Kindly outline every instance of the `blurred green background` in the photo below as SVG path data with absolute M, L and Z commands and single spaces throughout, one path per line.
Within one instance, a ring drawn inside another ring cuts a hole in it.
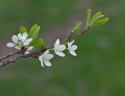
M 50 46 L 54 43 L 57 38 L 65 38 L 69 33 L 77 22 L 82 21 L 83 23 L 83 27 L 85 26 L 86 12 L 88 8 L 92 9 L 93 13 L 100 11 L 111 19 L 106 25 L 93 28 L 82 36 L 78 37 L 75 41 L 75 44 L 78 45 L 78 49 L 76 52 L 79 56 L 74 57 L 67 53 L 65 58 L 63 58 L 56 56 L 51 61 L 53 65 L 50 67 L 41 67 L 40 62 L 36 59 L 19 59 L 16 63 L 5 66 L 7 67 L 0 68 L 0 96 L 125 96 L 125 26 L 125 0 L 10 0 L 12 1 L 4 0 L 0 0 L 0 57 L 16 50 L 6 47 L 6 43 L 10 42 L 13 34 L 18 34 L 20 26 L 25 26 L 29 30 L 31 26 L 37 23 L 41 28 L 39 37 L 41 37 L 45 40 L 46 44 Z

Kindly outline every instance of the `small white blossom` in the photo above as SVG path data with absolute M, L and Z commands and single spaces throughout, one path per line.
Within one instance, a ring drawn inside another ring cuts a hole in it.
M 23 54 L 27 54 L 31 52 L 28 52 L 33 49 L 33 46 L 29 46 L 27 49 L 27 51 Z
M 13 43 L 10 42 L 8 43 L 7 44 L 8 47 L 15 47 L 16 49 L 20 49 L 22 47 L 20 42 L 19 41 L 18 37 L 15 35 L 13 35 L 12 38 Z
M 74 39 L 73 41 L 69 43 L 68 41 L 68 48 L 67 49 L 69 50 L 70 54 L 74 55 L 72 56 L 77 56 L 77 53 L 76 55 L 75 51 L 77 48 L 77 46 L 75 45 L 71 45 L 74 43 Z
M 60 40 L 58 39 L 57 39 L 54 45 L 54 50 L 56 54 L 62 57 L 66 56 L 65 55 L 62 51 L 64 51 L 66 48 L 66 46 L 62 44 L 60 44 Z
M 24 46 L 27 47 L 32 40 L 32 38 L 27 39 L 28 35 L 27 31 L 26 33 L 25 31 L 21 36 L 21 33 L 18 34 L 18 36 L 14 35 L 12 37 L 13 44 L 12 42 L 7 43 L 8 48 L 9 47 L 13 47 L 17 49 L 21 49 L 23 45 Z
M 32 40 L 32 38 L 27 39 L 28 35 L 27 31 L 26 33 L 25 31 L 21 36 L 21 33 L 18 34 L 18 37 L 20 41 L 23 45 L 24 46 L 30 45 L 29 44 Z
M 49 67 L 49 66 L 53 65 L 48 61 L 54 57 L 54 55 L 52 53 L 51 55 L 47 49 L 43 54 L 43 55 L 40 56 L 39 59 L 41 63 L 41 66 L 44 67 L 44 64 Z

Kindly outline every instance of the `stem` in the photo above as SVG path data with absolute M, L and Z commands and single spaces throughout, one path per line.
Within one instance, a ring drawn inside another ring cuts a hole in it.
M 5 66 L 11 63 L 15 63 L 18 59 L 23 58 L 34 57 L 36 55 L 40 55 L 38 54 L 47 50 L 47 48 L 41 48 L 40 50 L 32 52 L 28 54 L 20 54 L 14 58 L 6 61 L 5 62 L 1 62 L 0 64 L 0 68 L 1 67 Z M 16 52 L 15 51 L 15 53 L 16 53 Z
M 2 61 L 2 60 L 15 55 L 15 54 L 19 54 L 19 55 L 12 59 L 6 60 L 5 62 L 1 62 L 0 64 L 0 68 L 1 67 L 5 66 L 11 63 L 15 63 L 18 59 L 23 58 L 33 57 L 34 58 L 38 58 L 38 56 L 36 55 L 38 55 L 42 52 L 46 51 L 47 50 L 52 50 L 53 47 L 47 48 L 48 47 L 42 48 L 40 50 L 32 52 L 28 54 L 24 54 L 26 50 L 24 50 L 26 49 L 22 47 L 21 51 L 17 51 L 8 55 L 4 56 L 0 58 L 0 61 Z M 72 32 L 70 33 L 68 37 L 64 39 L 61 43 L 63 44 L 65 42 L 69 40 L 77 37 L 83 34 L 90 29 L 89 26 L 85 26 L 84 30 L 76 34 L 75 34 Z
M 0 61 L 2 61 L 2 60 L 15 55 L 16 54 L 20 53 L 21 52 L 18 51 L 14 52 L 8 55 L 1 57 L 0 56 Z

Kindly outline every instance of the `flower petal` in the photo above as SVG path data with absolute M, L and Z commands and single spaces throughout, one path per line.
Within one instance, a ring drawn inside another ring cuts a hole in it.
M 42 61 L 43 56 L 41 56 L 43 55 L 39 56 L 39 59 L 41 63 L 41 66 L 44 67 L 43 60 Z
M 20 32 L 18 35 L 19 40 L 21 40 L 21 38 L 22 36 Z
M 49 67 L 49 66 L 53 65 L 48 61 L 44 61 L 44 64 Z
M 31 53 L 27 51 L 23 54 L 28 54 Z
M 69 49 L 74 50 L 78 49 L 77 48 L 77 47 L 78 46 L 74 45 Z
M 77 56 L 77 55 L 74 51 L 69 51 L 71 55 L 72 54 L 73 56 Z
M 62 57 L 66 56 L 65 55 L 64 53 L 59 51 L 55 51 L 56 54 Z
M 16 35 L 13 35 L 12 40 L 13 42 L 17 43 L 18 41 L 18 39 Z
M 31 39 L 27 39 L 24 43 L 23 45 L 25 46 L 30 45 L 28 44 L 32 41 L 32 37 Z
M 52 54 L 48 54 L 44 57 L 48 60 L 49 60 L 53 58 L 55 56 Z
M 15 45 L 16 44 L 9 42 L 11 43 L 7 43 L 7 46 L 10 47 L 14 47 Z
M 26 33 L 25 31 L 22 36 L 23 36 L 23 38 L 27 39 L 28 35 L 27 31 Z
M 22 49 L 18 46 L 15 46 L 15 49 Z
M 43 56 L 46 56 L 49 52 L 49 50 L 46 50 L 43 54 Z
M 33 46 L 29 46 L 31 47 L 28 47 L 27 51 L 28 49 L 28 51 L 33 49 Z
M 59 45 L 60 44 L 60 40 L 58 38 L 55 43 L 55 45 Z
M 59 45 L 56 49 L 60 51 L 64 51 L 66 48 L 66 46 L 62 44 L 60 45 Z
M 70 42 L 71 46 L 74 42 L 74 40 Z

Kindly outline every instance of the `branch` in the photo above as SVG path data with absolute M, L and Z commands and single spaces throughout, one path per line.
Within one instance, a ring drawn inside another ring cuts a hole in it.
M 20 53 L 20 51 L 16 51 L 16 52 L 10 54 L 2 57 L 0 57 L 0 61 L 2 61 L 2 60 L 15 55 L 16 54 Z
M 37 58 L 37 56 L 38 54 L 47 50 L 47 48 L 41 48 L 40 50 L 32 52 L 28 54 L 20 54 L 16 57 L 12 59 L 8 60 L 4 62 L 2 62 L 0 63 L 0 67 L 6 66 L 7 65 L 11 63 L 15 63 L 18 59 L 22 58 L 26 58 L 30 57 Z M 7 55 L 8 56 L 3 56 L 5 57 L 9 56 Z M 16 53 L 16 52 L 15 51 L 15 53 Z
M 2 61 L 2 60 L 15 55 L 15 54 L 19 54 L 19 55 L 12 59 L 6 60 L 5 62 L 1 62 L 0 65 L 0 67 L 6 66 L 7 65 L 11 63 L 15 63 L 18 59 L 31 57 L 36 58 L 38 58 L 37 54 L 38 55 L 42 52 L 46 51 L 48 49 L 52 49 L 50 48 L 41 48 L 40 50 L 32 52 L 28 54 L 24 54 L 26 50 L 23 46 L 21 49 L 21 51 L 19 51 L 19 50 L 6 56 L 1 57 L 0 60 L 1 61 Z M 65 39 L 60 43 L 63 43 L 71 39 L 78 37 L 78 36 L 83 34 L 90 29 L 88 26 L 85 26 L 84 30 L 83 30 L 80 32 L 75 34 L 72 32 L 68 35 L 66 39 Z

